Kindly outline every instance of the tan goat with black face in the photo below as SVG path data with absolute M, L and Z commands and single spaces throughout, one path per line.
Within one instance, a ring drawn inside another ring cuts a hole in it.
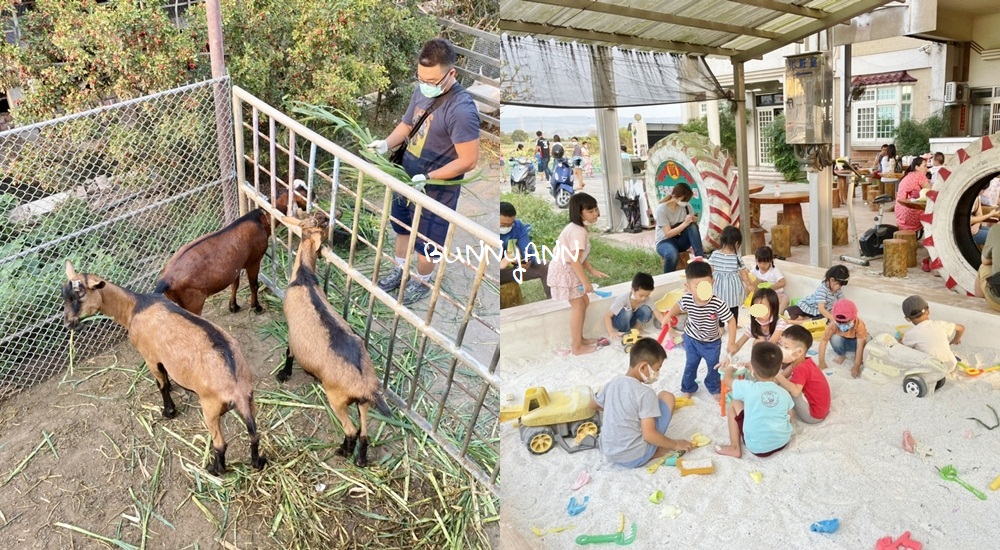
M 93 274 L 77 274 L 71 263 L 66 261 L 66 275 L 69 281 L 62 286 L 65 322 L 69 328 L 75 329 L 81 320 L 100 312 L 112 317 L 119 324 L 127 329 L 129 339 L 142 356 L 157 382 L 163 399 L 163 416 L 170 419 L 178 415 L 170 393 L 171 379 L 181 387 L 195 392 L 199 397 L 207 427 L 211 435 L 213 459 L 207 471 L 218 476 L 225 471 L 226 442 L 221 430 L 221 417 L 233 408 L 246 424 L 250 440 L 251 464 L 259 470 L 266 465 L 266 458 L 259 455 L 259 435 L 256 427 L 253 397 L 252 374 L 236 341 L 218 326 L 181 308 L 159 294 L 138 294 L 113 284 Z
M 302 227 L 302 238 L 283 305 L 288 326 L 289 342 L 284 369 L 277 374 L 278 381 L 285 381 L 290 377 L 293 358 L 298 361 L 304 371 L 312 375 L 322 384 L 331 407 L 345 429 L 345 439 L 336 454 L 343 456 L 352 456 L 357 443 L 358 451 L 355 463 L 361 467 L 367 464 L 368 437 L 366 424 L 369 405 L 374 405 L 386 416 L 392 415 L 381 395 L 379 383 L 373 364 L 361 338 L 352 332 L 350 327 L 328 302 L 315 274 L 317 256 L 326 234 L 326 220 L 323 216 L 303 222 L 294 218 L 284 218 L 285 222 Z M 359 410 L 360 437 L 347 409 L 355 402 Z

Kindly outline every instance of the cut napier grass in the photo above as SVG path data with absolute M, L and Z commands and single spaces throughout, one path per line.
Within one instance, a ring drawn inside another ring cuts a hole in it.
M 343 131 L 353 138 L 356 144 L 359 155 L 381 170 L 401 181 L 412 184 L 410 177 L 401 167 L 393 163 L 389 159 L 378 153 L 369 149 L 367 145 L 377 140 L 368 129 L 362 126 L 347 114 L 339 109 L 328 110 L 327 106 L 321 106 L 300 102 L 293 102 L 293 112 L 304 115 L 306 122 L 313 121 L 329 125 L 337 132 Z M 481 180 L 482 169 L 471 177 L 458 180 L 426 180 L 425 185 L 466 185 Z M 348 171 L 348 167 L 343 167 L 344 171 Z

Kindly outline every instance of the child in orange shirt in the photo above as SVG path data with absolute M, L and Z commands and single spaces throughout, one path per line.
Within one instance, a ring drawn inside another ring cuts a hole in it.
M 848 352 L 855 353 L 854 363 L 851 370 L 852 377 L 857 378 L 861 375 L 861 367 L 865 345 L 869 337 L 865 324 L 858 316 L 857 306 L 850 300 L 842 299 L 834 303 L 831 313 L 835 321 L 828 324 L 819 346 L 818 365 L 820 369 L 826 369 L 825 354 L 828 342 L 834 352 L 833 363 L 842 364 Z

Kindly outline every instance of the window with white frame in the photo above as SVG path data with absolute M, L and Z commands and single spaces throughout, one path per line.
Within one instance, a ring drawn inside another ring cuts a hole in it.
M 856 145 L 876 145 L 892 139 L 899 124 L 903 121 L 912 118 L 912 103 L 913 91 L 910 85 L 893 85 L 870 87 L 856 100 L 852 104 L 854 127 L 852 142 Z
M 990 87 L 971 90 L 972 110 L 970 134 L 976 136 L 989 135 L 1000 131 L 1000 87 Z
M 707 102 L 703 102 L 699 104 L 699 112 L 700 116 L 707 116 Z

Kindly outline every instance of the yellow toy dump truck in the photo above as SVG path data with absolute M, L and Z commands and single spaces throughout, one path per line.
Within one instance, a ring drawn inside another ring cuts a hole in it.
M 593 390 L 588 386 L 577 386 L 568 390 L 549 393 L 544 387 L 529 387 L 525 392 L 523 402 L 501 405 L 500 422 L 514 421 L 519 430 L 522 441 L 531 453 L 538 455 L 547 453 L 556 443 L 569 453 L 596 448 L 600 427 L 600 414 L 589 407 L 593 397 Z

